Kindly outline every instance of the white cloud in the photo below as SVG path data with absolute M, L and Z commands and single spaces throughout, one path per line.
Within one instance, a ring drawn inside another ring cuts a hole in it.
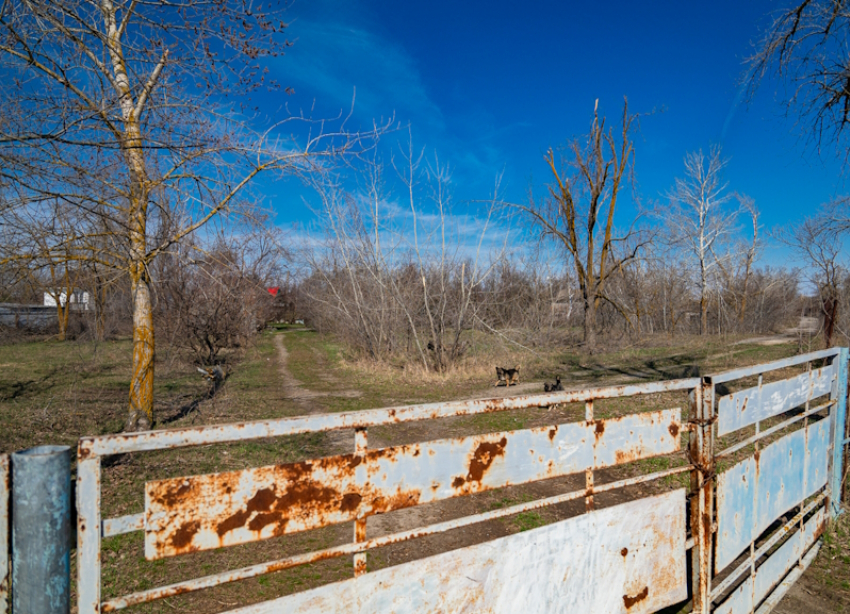
M 355 114 L 362 119 L 369 121 L 373 118 L 395 115 L 397 119 L 413 122 L 428 132 L 443 132 L 445 127 L 441 110 L 430 98 L 414 61 L 403 48 L 365 29 L 331 21 L 319 23 L 301 18 L 290 26 L 289 34 L 297 37 L 295 45 L 279 62 L 277 69 L 282 83 L 293 86 L 296 92 L 319 100 L 324 106 L 333 105 L 345 110 L 349 108 L 356 88 Z

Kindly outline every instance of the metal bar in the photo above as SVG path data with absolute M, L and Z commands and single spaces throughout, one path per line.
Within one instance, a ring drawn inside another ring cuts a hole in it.
M 790 378 L 763 384 L 760 377 L 758 386 L 745 389 L 719 398 L 717 403 L 718 423 L 718 434 L 721 436 L 787 411 L 821 396 L 829 394 L 834 388 L 834 382 L 836 375 L 836 365 L 830 365 L 815 370 L 806 372 Z
M 821 535 L 826 525 L 828 515 L 826 507 L 821 507 L 805 524 L 800 530 L 794 532 L 777 548 L 762 560 L 759 568 L 745 577 L 739 586 L 735 588 L 715 610 L 713 614 L 751 614 L 756 606 L 763 600 L 770 597 L 771 593 L 791 569 L 802 565 L 806 554 Z
M 10 546 L 9 541 L 10 519 L 10 492 L 11 480 L 9 458 L 8 454 L 0 454 L 0 614 L 7 614 L 10 610 Z
M 580 490 L 456 519 L 407 531 L 387 535 L 357 543 L 349 543 L 323 550 L 293 556 L 282 559 L 130 594 L 104 602 L 101 607 L 103 612 L 115 611 L 134 605 L 270 573 L 314 562 L 367 551 L 371 549 L 460 528 L 582 498 L 586 495 L 585 490 Z M 595 492 L 599 493 L 635 485 L 691 471 L 690 464 L 680 467 L 595 486 Z
M 719 459 L 732 454 L 742 449 L 755 442 L 765 438 L 811 415 L 819 412 L 836 404 L 836 400 L 832 400 L 824 404 L 820 405 L 792 418 L 782 422 L 770 428 L 763 431 L 759 431 L 757 434 L 746 439 L 717 453 L 714 458 Z
M 366 541 L 367 537 L 367 516 L 364 509 L 358 509 L 357 515 L 354 521 L 354 542 L 358 543 Z M 367 429 L 355 429 L 355 457 L 362 461 L 367 450 L 368 444 Z M 365 552 L 354 554 L 353 561 L 353 567 L 355 578 L 367 572 L 367 556 Z M 362 487 L 366 485 L 359 481 L 358 486 Z
M 714 462 L 713 445 L 714 441 L 713 420 L 714 384 L 707 380 L 694 390 L 691 401 L 691 414 L 697 427 L 690 438 L 690 454 L 696 470 L 692 477 L 692 492 L 697 492 L 696 501 L 691 503 L 691 529 L 696 543 L 692 552 L 693 560 L 693 612 L 700 614 L 709 614 L 711 605 L 710 595 L 711 589 L 712 509 Z
M 145 529 L 145 517 L 143 513 L 129 515 L 103 520 L 101 534 L 103 538 L 105 538 Z
M 732 380 L 760 374 L 804 363 L 815 360 L 834 356 L 839 353 L 841 348 L 830 348 L 830 349 L 813 352 L 788 358 L 753 366 L 736 369 L 716 374 L 710 375 L 709 378 L 714 384 L 724 383 Z
M 795 567 L 771 595 L 758 609 L 755 614 L 767 614 L 775 608 L 791 587 L 802 575 L 808 568 L 815 559 L 821 547 L 821 543 L 817 542 L 811 549 L 807 555 L 803 558 L 801 566 Z
M 832 518 L 838 517 L 841 506 L 844 451 L 843 446 L 838 442 L 844 438 L 846 426 L 846 415 L 848 372 L 848 348 L 843 347 L 833 362 L 837 361 L 838 375 L 831 397 L 838 402 L 834 413 L 833 428 L 830 439 L 833 446 L 829 480 L 831 493 L 830 513 Z
M 67 614 L 70 610 L 71 490 L 71 448 L 64 446 L 40 446 L 13 453 L 11 457 L 12 481 L 12 574 L 11 591 L 13 612 L 30 612 L 42 614 Z
M 826 494 L 822 493 L 807 505 L 803 510 L 789 520 L 754 552 L 756 561 L 767 552 L 786 535 L 807 515 L 821 504 L 826 498 Z M 712 601 L 721 595 L 736 582 L 741 575 L 750 568 L 750 560 L 745 561 L 712 589 L 711 596 Z
M 332 430 L 369 427 L 415 421 L 547 406 L 585 401 L 691 389 L 700 384 L 698 378 L 657 382 L 495 399 L 484 399 L 397 407 L 330 414 L 316 414 L 307 416 L 190 428 L 81 438 L 79 446 L 80 458 L 202 445 Z
M 100 506 L 101 502 L 101 463 L 99 457 L 85 458 L 78 458 L 77 471 L 77 555 L 78 591 L 78 614 L 98 614 L 101 610 L 101 562 L 100 558 L 101 526 Z
M 300 462 L 210 475 L 167 479 L 145 484 L 146 529 L 145 554 L 148 560 L 244 543 L 320 527 L 421 504 L 584 471 L 589 468 L 598 469 L 680 450 L 681 410 L 677 408 L 612 418 L 418 443 Z
M 594 499 L 593 495 L 594 479 L 593 467 L 591 466 L 585 470 L 585 488 L 586 492 L 585 503 L 585 510 L 589 512 L 594 509 Z M 594 422 L 594 407 L 593 400 L 588 400 L 585 404 L 585 419 L 586 423 L 590 424 Z

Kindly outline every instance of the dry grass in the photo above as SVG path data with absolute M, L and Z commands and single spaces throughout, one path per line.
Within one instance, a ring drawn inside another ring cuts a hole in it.
M 737 339 L 656 339 L 589 357 L 569 348 L 515 349 L 493 340 L 477 339 L 472 352 L 447 374 L 437 374 L 414 364 L 405 368 L 353 359 L 335 340 L 306 330 L 289 330 L 284 335 L 290 373 L 307 388 L 327 394 L 314 400 L 325 411 L 351 411 L 392 405 L 451 400 L 491 394 L 495 365 L 521 364 L 523 382 L 542 392 L 542 381 L 561 374 L 565 385 L 590 386 L 659 380 L 686 375 L 696 366 L 707 372 L 789 356 L 798 352 L 796 344 L 765 346 L 732 344 Z M 79 436 L 120 431 L 129 381 L 129 341 L 119 341 L 95 347 L 87 344 L 29 343 L 0 347 L 0 451 L 9 451 L 43 443 L 74 443 Z M 176 360 L 157 364 L 157 409 L 169 428 L 295 415 L 303 411 L 282 383 L 274 335 L 267 332 L 233 361 L 230 377 L 214 399 L 205 399 L 206 385 L 189 365 Z M 133 455 L 117 459 L 104 468 L 104 514 L 111 516 L 142 511 L 143 485 L 150 480 L 284 463 L 327 455 L 335 443 L 320 434 Z M 345 524 L 278 539 L 153 562 L 144 559 L 140 533 L 104 540 L 104 596 L 112 596 L 350 541 L 352 526 Z M 133 608 L 130 612 L 217 612 L 351 576 L 350 556 Z M 545 411 L 537 409 L 470 416 L 392 428 L 369 429 L 370 447 L 582 420 L 584 406 L 575 403 Z M 479 496 L 459 498 L 449 513 L 475 513 L 541 496 L 543 484 L 526 488 L 501 489 Z M 609 417 L 686 405 L 685 393 L 668 393 L 646 397 L 597 402 L 596 416 Z M 494 536 L 530 529 L 577 512 L 572 507 L 515 515 L 487 528 Z M 684 462 L 683 455 L 639 461 L 600 478 L 600 482 L 678 466 Z M 370 554 L 370 570 L 424 554 L 402 549 Z M 688 477 L 678 476 L 659 482 L 658 489 L 682 487 Z M 335 391 L 359 389 L 361 397 L 333 396 Z M 617 503 L 613 497 L 599 504 Z

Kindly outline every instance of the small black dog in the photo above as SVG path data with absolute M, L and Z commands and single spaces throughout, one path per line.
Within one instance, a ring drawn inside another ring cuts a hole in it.
M 563 391 L 563 388 L 561 384 L 561 380 L 560 376 L 557 376 L 554 384 L 544 383 L 544 391 L 547 392 Z

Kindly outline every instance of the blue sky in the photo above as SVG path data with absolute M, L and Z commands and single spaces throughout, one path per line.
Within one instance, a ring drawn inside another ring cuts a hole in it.
M 760 209 L 765 228 L 786 224 L 814 211 L 818 205 L 846 192 L 843 168 L 833 149 L 818 151 L 805 137 L 805 126 L 786 116 L 777 96 L 780 84 L 766 82 L 752 101 L 742 100 L 740 84 L 746 59 L 771 15 L 784 5 L 766 1 L 697 3 L 663 2 L 414 2 L 304 0 L 293 3 L 287 11 L 292 48 L 269 67 L 278 81 L 296 91 L 284 101 L 293 109 L 316 107 L 316 114 L 332 115 L 349 106 L 356 87 L 355 121 L 366 127 L 376 118 L 392 116 L 411 125 L 415 141 L 452 165 L 455 198 L 463 212 L 475 215 L 475 205 L 462 205 L 465 200 L 488 198 L 496 175 L 502 172 L 505 197 L 523 201 L 530 185 L 540 188 L 547 179 L 543 153 L 588 130 L 595 99 L 611 123 L 620 116 L 625 95 L 633 112 L 648 113 L 635 136 L 637 191 L 644 204 L 660 200 L 682 171 L 685 152 L 720 144 L 730 161 L 725 176 L 730 189 L 752 195 Z M 300 200 L 303 192 L 285 183 L 263 185 L 280 224 L 309 223 L 312 215 Z M 783 265 L 784 250 L 767 250 L 762 263 Z M 632 216 L 634 203 L 627 202 L 618 216 L 623 224 Z M 282 100 L 277 96 L 260 102 L 271 113 Z

